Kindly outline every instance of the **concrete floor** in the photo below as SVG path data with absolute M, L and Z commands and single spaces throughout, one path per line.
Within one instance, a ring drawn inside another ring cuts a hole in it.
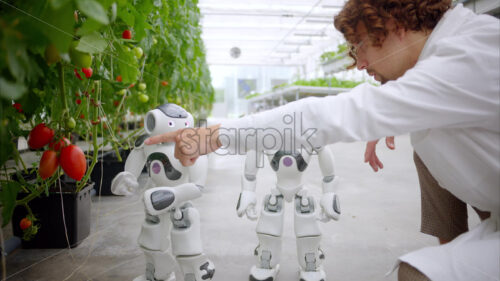
M 419 232 L 420 209 L 418 182 L 412 159 L 412 150 L 407 135 L 396 139 L 396 151 L 391 151 L 379 144 L 379 155 L 385 166 L 383 170 L 375 173 L 363 161 L 364 143 L 337 144 L 330 147 L 336 157 L 336 174 L 342 178 L 342 184 L 338 192 L 341 199 L 342 216 L 340 220 L 321 224 L 324 234 L 322 247 L 326 255 L 325 269 L 328 280 L 396 280 L 395 273 L 388 277 L 384 276 L 392 267 L 398 256 L 419 248 L 437 244 L 436 239 Z M 141 252 L 135 243 L 144 216 L 139 194 L 129 197 L 94 197 L 92 201 L 92 227 L 90 236 L 75 249 L 17 250 L 7 256 L 7 280 L 15 281 L 22 280 L 130 280 L 143 273 L 145 263 Z M 213 280 L 224 281 L 248 280 L 249 269 L 254 263 L 253 251 L 257 243 L 255 231 L 256 222 L 237 217 L 235 208 L 240 190 L 240 178 L 243 168 L 244 156 L 214 156 L 204 196 L 193 203 L 201 212 L 202 234 L 205 252 L 216 265 L 216 273 Z M 293 214 L 291 206 L 287 204 L 285 209 L 286 213 L 281 270 L 278 281 L 298 280 L 295 239 L 293 228 Z M 305 178 L 313 195 L 319 198 L 321 177 L 317 161 L 313 158 Z M 264 196 L 275 181 L 273 171 L 267 166 L 258 173 L 259 208 Z M 470 225 L 478 224 L 477 215 L 470 215 Z

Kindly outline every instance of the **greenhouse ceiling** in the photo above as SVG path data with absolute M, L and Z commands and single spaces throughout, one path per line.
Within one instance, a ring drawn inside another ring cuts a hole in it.
M 324 50 L 333 48 L 343 40 L 341 34 L 333 28 L 333 16 L 339 12 L 345 1 L 341 0 L 200 0 L 199 5 L 202 16 L 201 24 L 203 31 L 202 37 L 207 51 L 207 62 L 211 65 L 305 65 L 308 59 L 314 56 L 319 57 Z

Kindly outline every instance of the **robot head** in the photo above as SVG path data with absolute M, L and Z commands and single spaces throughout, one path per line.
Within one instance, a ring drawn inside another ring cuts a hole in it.
M 147 133 L 151 136 L 153 136 L 189 127 L 193 127 L 194 120 L 191 114 L 181 107 L 175 104 L 166 103 L 147 113 L 145 119 L 145 129 Z

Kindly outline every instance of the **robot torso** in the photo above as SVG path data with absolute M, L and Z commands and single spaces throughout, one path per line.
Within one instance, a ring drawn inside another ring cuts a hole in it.
M 309 153 L 279 151 L 270 156 L 269 155 L 271 168 L 275 171 L 277 179 L 277 186 L 281 193 L 284 195 L 285 199 L 291 199 L 302 187 L 303 183 L 302 176 L 308 165 L 310 157 Z
M 162 144 L 143 147 L 146 158 L 146 166 L 150 177 L 155 187 L 156 186 L 177 186 L 184 183 L 187 183 L 189 179 L 188 171 L 174 156 L 174 143 L 166 143 Z

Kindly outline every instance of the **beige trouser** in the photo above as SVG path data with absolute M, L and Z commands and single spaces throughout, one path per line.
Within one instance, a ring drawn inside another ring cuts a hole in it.
M 427 234 L 437 237 L 443 241 L 450 241 L 461 234 L 468 231 L 468 222 L 467 205 L 448 191 L 439 186 L 439 185 L 417 154 L 414 152 L 414 161 L 416 166 L 420 184 L 421 194 L 421 232 Z M 474 208 L 482 221 L 490 216 L 490 212 L 484 212 Z
M 468 217 L 466 204 L 448 191 L 439 186 L 439 185 L 417 154 L 414 151 L 414 161 L 416 166 L 420 184 L 421 194 L 421 232 L 437 237 L 442 241 L 450 241 L 464 232 L 468 231 Z M 398 276 L 398 281 L 429 281 L 430 279 L 418 270 L 407 263 L 403 262 L 399 265 Z M 484 212 L 474 208 L 482 221 L 490 216 L 490 212 Z
M 398 281 L 429 281 L 430 279 L 428 278 L 422 273 L 412 266 L 407 263 L 403 262 L 401 262 L 399 266 L 398 275 Z

